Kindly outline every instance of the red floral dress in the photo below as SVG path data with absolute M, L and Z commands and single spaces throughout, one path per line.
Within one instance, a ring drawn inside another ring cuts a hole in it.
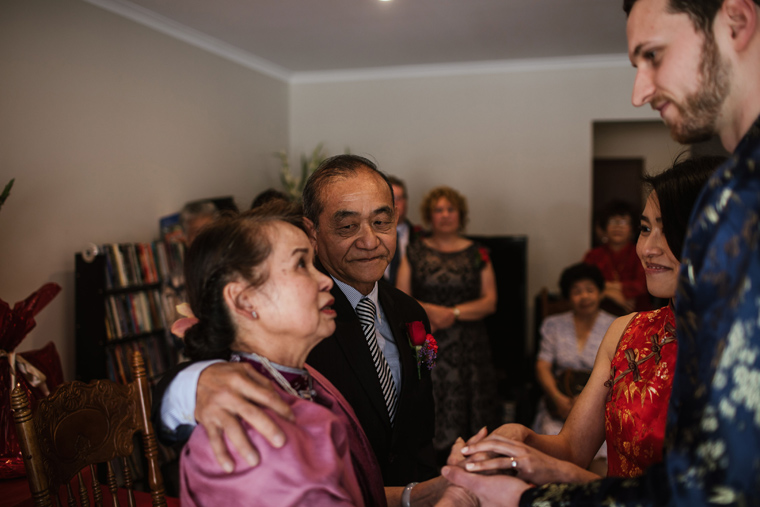
M 675 340 L 675 324 L 673 312 L 668 306 L 657 310 L 639 313 L 634 317 L 621 338 L 611 364 L 610 379 L 607 384 L 610 389 L 605 409 L 606 440 L 608 445 L 608 476 L 631 477 L 641 475 L 646 468 L 662 460 L 662 451 L 668 407 L 677 355 L 677 344 Z

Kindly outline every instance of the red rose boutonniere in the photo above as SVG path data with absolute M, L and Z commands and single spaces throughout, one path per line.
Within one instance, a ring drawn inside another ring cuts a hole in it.
M 434 368 L 438 350 L 438 346 L 436 341 L 432 334 L 427 334 L 424 325 L 421 321 L 415 321 L 406 324 L 407 330 L 407 334 L 410 345 L 416 352 L 417 360 L 418 378 L 421 378 L 421 365 L 424 364 L 430 370 Z

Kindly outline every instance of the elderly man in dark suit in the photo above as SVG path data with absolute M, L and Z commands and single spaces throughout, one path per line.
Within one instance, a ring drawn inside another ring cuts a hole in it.
M 431 444 L 433 434 L 432 389 L 429 373 L 423 367 L 424 375 L 418 376 L 415 351 L 411 348 L 406 332 L 406 323 L 421 321 L 429 329 L 428 318 L 419 304 L 381 279 L 396 249 L 396 228 L 392 189 L 388 181 L 368 159 L 343 154 L 328 160 L 313 174 L 303 192 L 304 213 L 309 236 L 321 266 L 337 282 L 331 291 L 336 300 L 337 326 L 334 335 L 320 343 L 311 353 L 308 362 L 332 381 L 353 407 L 372 445 L 381 467 L 385 484 L 398 486 L 434 475 L 435 467 Z M 376 311 L 375 325 L 379 348 L 392 373 L 395 400 L 390 409 L 384 395 L 379 374 L 359 318 L 360 301 L 370 299 Z
M 383 273 L 394 253 L 396 245 L 396 220 L 391 185 L 370 160 L 354 155 L 340 155 L 326 160 L 309 179 L 303 193 L 305 221 L 321 269 L 336 281 L 332 291 L 337 315 L 335 333 L 317 346 L 306 361 L 327 377 L 349 401 L 370 441 L 381 468 L 386 487 L 395 487 L 388 500 L 396 498 L 404 505 L 408 504 L 414 482 L 428 479 L 436 475 L 432 444 L 434 416 L 430 374 L 424 367 L 418 371 L 416 354 L 407 337 L 406 324 L 419 320 L 429 332 L 429 322 L 424 311 L 416 301 L 382 280 Z M 225 433 L 242 455 L 256 461 L 255 451 L 242 435 L 237 417 L 244 419 L 277 445 L 280 432 L 252 401 L 287 415 L 285 410 L 261 384 L 261 380 L 242 364 L 221 363 L 212 365 L 196 364 L 180 373 L 165 392 L 166 381 L 156 396 L 164 402 L 160 408 L 162 427 L 171 431 L 185 424 L 194 425 L 196 418 L 216 439 L 215 450 L 222 466 L 231 472 L 231 466 L 221 434 Z M 431 501 L 442 492 L 447 482 L 438 477 L 415 488 L 415 499 Z M 367 314 L 373 325 L 367 326 Z

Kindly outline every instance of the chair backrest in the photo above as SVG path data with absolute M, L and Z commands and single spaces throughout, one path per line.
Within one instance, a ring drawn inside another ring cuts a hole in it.
M 569 301 L 564 298 L 557 299 L 555 295 L 555 297 L 550 296 L 548 289 L 545 287 L 541 289 L 541 300 L 542 320 L 551 315 L 566 312 L 572 309 Z
M 94 464 L 106 463 L 108 489 L 115 505 L 119 505 L 117 480 L 114 469 L 122 468 L 124 485 L 129 505 L 134 507 L 133 476 L 130 470 L 129 459 L 133 452 L 134 433 L 141 432 L 147 466 L 144 473 L 150 489 L 152 506 L 166 506 L 163 483 L 159 467 L 157 442 L 150 419 L 150 391 L 143 359 L 139 352 L 135 352 L 131 361 L 132 383 L 125 385 L 108 380 L 96 380 L 87 384 L 77 381 L 61 384 L 49 397 L 39 400 L 32 411 L 25 391 L 18 386 L 13 390 L 11 402 L 17 431 L 33 499 L 36 506 L 58 505 L 60 487 L 66 486 L 68 505 L 76 505 L 71 485 L 73 477 L 78 476 L 80 505 L 89 505 L 87 487 L 82 471 L 91 476 L 92 497 L 96 505 L 102 505 L 102 490 Z

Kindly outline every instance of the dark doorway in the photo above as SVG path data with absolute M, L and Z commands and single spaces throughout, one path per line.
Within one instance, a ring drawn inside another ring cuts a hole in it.
M 592 248 L 600 245 L 599 236 L 596 232 L 595 220 L 601 210 L 610 202 L 614 200 L 620 200 L 629 204 L 634 211 L 642 209 L 642 179 L 644 164 L 644 160 L 640 158 L 630 159 L 611 159 L 595 158 L 593 164 L 592 221 L 591 225 L 592 235 Z

